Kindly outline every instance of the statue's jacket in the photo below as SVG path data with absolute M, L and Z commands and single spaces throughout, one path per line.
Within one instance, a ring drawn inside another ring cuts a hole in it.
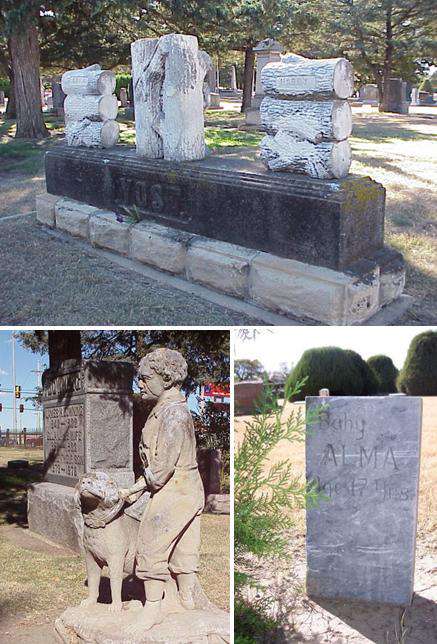
M 150 574 L 155 578 L 164 577 L 163 562 L 169 562 L 172 572 L 189 572 L 197 567 L 200 533 L 200 526 L 196 525 L 204 506 L 204 489 L 198 469 L 196 454 L 196 442 L 192 417 L 185 400 L 180 392 L 174 392 L 157 404 L 150 414 L 143 429 L 140 447 L 140 454 L 144 468 L 144 474 L 151 496 L 141 521 L 138 538 L 137 561 L 137 574 L 142 571 L 145 577 L 154 571 L 159 574 Z M 180 548 L 176 546 L 181 541 Z

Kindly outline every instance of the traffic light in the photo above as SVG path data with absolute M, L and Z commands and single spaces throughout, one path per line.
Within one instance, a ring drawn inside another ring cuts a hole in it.
M 0 412 L 2 412 L 3 406 L 1 402 L 0 405 Z
M 22 413 L 24 412 L 24 404 L 20 404 L 19 407 L 19 412 Z
M 20 397 L 21 399 L 21 386 L 17 385 L 15 385 L 15 398 L 19 399 Z

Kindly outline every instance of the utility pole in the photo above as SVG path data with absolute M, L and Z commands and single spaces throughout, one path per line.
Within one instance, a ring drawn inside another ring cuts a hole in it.
M 12 340 L 11 338 L 12 346 L 12 372 L 13 388 L 12 392 L 13 402 L 13 430 L 15 434 L 17 431 L 17 425 L 16 402 L 15 394 L 16 380 L 15 356 L 15 335 L 16 334 L 12 333 Z
M 36 374 L 36 385 L 37 389 L 41 389 L 41 376 L 43 372 L 41 368 L 40 362 L 38 358 L 37 363 L 37 368 L 34 370 L 31 372 Z M 37 433 L 41 433 L 41 426 L 40 405 L 38 401 L 36 403 L 36 429 Z

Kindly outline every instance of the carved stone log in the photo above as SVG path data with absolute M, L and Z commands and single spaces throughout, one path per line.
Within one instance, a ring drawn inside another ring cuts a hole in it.
M 117 142 L 119 134 L 119 125 L 115 120 L 110 120 L 103 122 L 98 122 L 87 119 L 82 119 L 84 120 L 67 123 L 65 129 L 67 144 L 71 146 L 101 147 L 106 148 L 113 147 Z
M 351 63 L 343 58 L 311 60 L 294 56 L 277 63 L 270 63 L 263 68 L 261 76 L 265 94 L 276 97 L 326 99 L 345 99 L 351 96 L 353 91 L 353 69 Z
M 316 143 L 323 141 L 340 141 L 348 138 L 352 130 L 352 113 L 348 102 L 339 100 L 329 101 L 296 101 L 278 99 L 267 96 L 263 100 L 260 107 L 261 121 L 269 133 L 275 133 L 279 131 L 285 131 L 294 134 L 303 139 Z
M 323 142 L 316 145 L 309 141 L 303 140 L 284 131 L 280 131 L 275 136 L 269 135 L 265 136 L 260 144 L 260 155 L 270 170 L 278 171 L 286 171 L 309 175 L 310 177 L 323 179 L 347 177 L 351 162 L 351 150 L 349 142 L 345 140 L 340 142 Z
M 78 121 L 86 118 L 92 121 L 104 121 L 116 119 L 118 111 L 118 105 L 116 95 L 68 95 L 64 101 L 65 122 Z
M 64 73 L 62 77 L 61 86 L 65 94 L 70 95 L 109 95 L 113 93 L 115 89 L 116 81 L 114 72 L 105 70 L 101 70 L 99 65 L 94 65 L 80 70 L 71 70 Z
M 200 159 L 205 156 L 203 105 L 203 84 L 208 62 L 204 55 L 199 55 L 197 37 L 178 34 L 169 34 L 157 39 L 143 39 L 132 43 L 132 67 L 135 100 L 137 153 L 148 158 L 161 158 L 178 161 Z

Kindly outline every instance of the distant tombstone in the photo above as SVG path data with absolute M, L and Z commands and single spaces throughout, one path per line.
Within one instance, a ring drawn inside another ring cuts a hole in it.
M 378 88 L 376 84 L 366 84 L 360 88 L 359 92 L 359 96 L 363 103 L 369 105 L 378 105 L 379 99 L 379 95 Z
M 417 87 L 413 87 L 411 93 L 411 104 L 414 105 L 419 105 L 419 90 Z
M 408 114 L 409 108 L 409 104 L 407 100 L 407 84 L 402 79 L 394 78 L 390 78 L 388 82 L 388 96 L 387 105 L 385 111 L 393 113 Z
M 128 101 L 127 90 L 125 87 L 121 87 L 120 90 L 119 95 L 120 93 L 120 99 L 121 107 L 123 107 L 123 108 L 128 106 Z
M 0 90 L 0 106 L 4 106 L 5 104 L 5 92 L 2 90 Z
M 310 596 L 329 598 L 353 599 L 402 605 L 410 604 L 413 592 L 421 433 L 421 398 L 406 396 L 380 397 L 310 397 L 306 398 L 307 414 L 319 409 L 320 414 L 317 420 L 307 428 L 306 447 L 306 469 L 307 481 L 315 482 L 319 491 L 324 495 L 318 506 L 307 509 L 307 591 Z
M 236 382 L 234 387 L 235 409 L 235 415 L 252 415 L 258 412 L 258 404 L 263 394 L 264 388 L 264 383 L 260 380 L 258 381 L 254 381 Z
M 131 399 L 133 372 L 131 363 L 111 361 L 80 361 L 71 358 L 44 372 L 42 397 L 45 474 L 43 483 L 34 486 L 28 498 L 29 507 L 28 512 L 30 529 L 58 543 L 77 549 L 79 515 L 74 511 L 73 488 L 84 473 L 103 471 L 121 486 L 130 485 L 134 479 L 132 457 L 132 403 Z
M 269 63 L 281 61 L 281 53 L 285 48 L 278 42 L 270 37 L 257 44 L 254 50 L 256 57 L 255 86 L 255 95 L 253 96 L 250 108 L 246 110 L 246 118 L 245 120 L 247 125 L 260 125 L 261 121 L 260 117 L 259 108 L 264 95 L 264 90 L 261 79 L 261 73 L 264 67 Z
M 230 78 L 230 86 L 232 91 L 236 92 L 237 90 L 236 70 L 235 65 L 231 65 Z
M 52 88 L 52 108 L 55 113 L 59 116 L 64 116 L 64 103 L 66 96 L 62 89 L 60 82 L 52 82 L 51 86 Z

